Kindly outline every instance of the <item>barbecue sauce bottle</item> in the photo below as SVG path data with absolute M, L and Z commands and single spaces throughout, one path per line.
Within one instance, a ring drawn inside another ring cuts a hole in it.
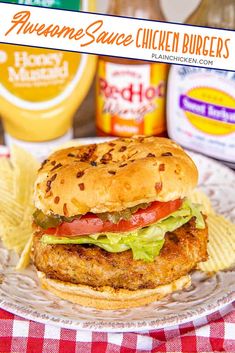
M 166 83 L 168 72 L 168 65 L 160 63 L 153 63 L 144 61 L 100 56 L 98 62 L 96 85 L 96 123 L 98 136 L 112 136 L 129 137 L 135 135 L 149 135 L 164 136 L 166 132 L 165 103 L 165 95 Z M 145 0 L 134 0 L 130 1 L 122 0 L 111 0 L 108 13 L 114 15 L 159 20 L 163 21 L 165 20 L 160 7 L 159 1 Z
M 223 162 L 233 168 L 235 168 L 235 72 L 212 69 L 208 67 L 202 68 L 173 65 L 170 70 L 168 85 L 167 116 L 168 133 L 171 138 L 185 147 L 207 155 Z M 209 27 L 230 29 L 235 30 L 235 0 L 202 0 L 198 7 L 187 20 L 185 23 Z

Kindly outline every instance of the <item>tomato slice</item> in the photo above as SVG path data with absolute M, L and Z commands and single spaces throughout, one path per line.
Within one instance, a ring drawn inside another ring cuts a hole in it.
M 94 214 L 87 214 L 83 216 L 79 219 L 76 219 L 69 223 L 68 222 L 64 222 L 56 228 L 50 228 L 46 230 L 43 230 L 44 233 L 52 235 L 70 237 L 82 235 L 86 235 L 104 232 L 122 232 L 129 231 L 144 227 L 153 223 L 161 219 L 166 217 L 181 207 L 183 201 L 180 199 L 174 201 L 164 202 L 153 202 L 148 208 L 144 209 L 140 209 L 128 220 L 121 220 L 117 225 L 109 221 L 103 221 L 98 217 Z

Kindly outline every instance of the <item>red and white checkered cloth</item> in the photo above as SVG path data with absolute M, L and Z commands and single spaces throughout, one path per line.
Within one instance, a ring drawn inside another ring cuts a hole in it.
M 0 353 L 76 353 L 128 353 L 141 352 L 145 353 L 160 352 L 221 352 L 235 352 L 235 303 L 227 306 L 219 311 L 204 318 L 185 324 L 164 329 L 139 333 L 101 333 L 63 329 L 26 320 L 0 309 Z

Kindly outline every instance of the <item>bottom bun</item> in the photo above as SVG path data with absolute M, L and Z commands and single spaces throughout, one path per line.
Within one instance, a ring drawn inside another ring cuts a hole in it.
M 85 285 L 78 285 L 47 278 L 45 274 L 38 271 L 38 275 L 42 288 L 51 292 L 62 299 L 84 306 L 91 307 L 98 309 L 112 310 L 129 308 L 143 306 L 158 300 L 171 293 L 189 287 L 191 284 L 191 279 L 189 275 L 183 276 L 169 284 L 159 286 L 154 289 L 144 289 L 133 291 L 122 289 L 115 289 L 111 287 L 103 287 L 95 288 Z

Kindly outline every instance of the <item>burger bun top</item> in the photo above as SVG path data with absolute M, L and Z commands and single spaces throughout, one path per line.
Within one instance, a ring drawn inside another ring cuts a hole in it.
M 44 161 L 39 171 L 35 186 L 35 204 L 38 209 L 42 210 L 44 214 L 56 214 L 68 217 L 89 212 L 98 213 L 119 211 L 143 203 L 147 203 L 155 201 L 165 202 L 186 197 L 191 190 L 196 186 L 198 178 L 197 168 L 191 158 L 185 153 L 183 149 L 174 142 L 166 138 L 148 137 L 140 136 L 126 139 L 122 138 L 102 143 L 73 147 L 57 151 Z

